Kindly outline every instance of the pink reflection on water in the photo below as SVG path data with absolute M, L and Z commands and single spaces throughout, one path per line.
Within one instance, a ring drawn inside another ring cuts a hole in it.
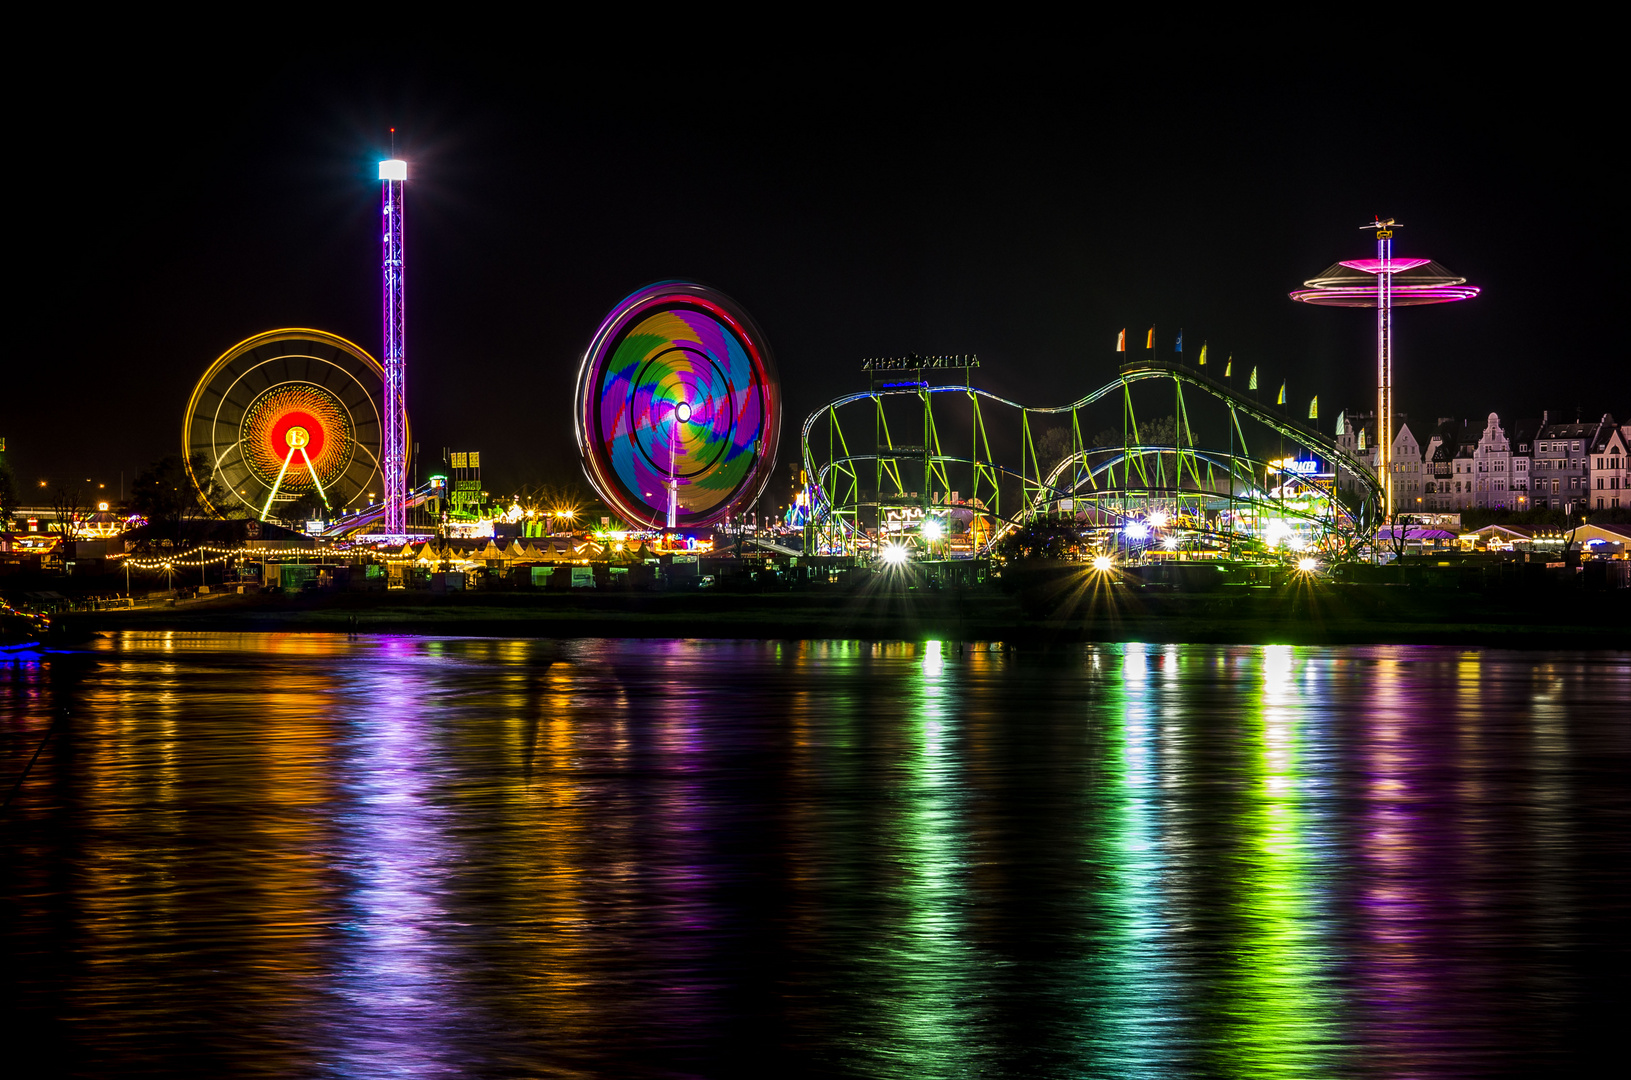
M 420 642 L 388 637 L 378 642 L 377 657 L 348 666 L 341 720 L 348 736 L 337 764 L 342 802 L 349 804 L 336 815 L 336 863 L 349 882 L 343 902 L 351 917 L 340 929 L 334 988 L 340 1005 L 331 1019 L 334 1047 L 344 1063 L 341 1071 L 358 1075 L 429 1076 L 460 1075 L 453 1040 L 468 1033 L 469 1019 L 461 1005 L 455 977 L 463 962 L 452 936 L 460 929 L 449 917 L 446 893 L 458 858 L 448 842 L 449 812 L 436 802 L 436 687 Z

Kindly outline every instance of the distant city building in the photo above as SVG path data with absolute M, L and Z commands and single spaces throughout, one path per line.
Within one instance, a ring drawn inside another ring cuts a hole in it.
M 1423 455 L 1421 446 L 1402 418 L 1402 414 L 1398 414 L 1401 418 L 1398 433 L 1393 441 L 1390 467 L 1392 472 L 1391 483 L 1394 494 L 1394 505 L 1397 513 L 1406 513 L 1423 509 Z
M 1520 454 L 1526 454 L 1529 460 L 1529 507 L 1540 509 L 1587 509 L 1591 490 L 1591 465 L 1590 448 L 1598 442 L 1604 428 L 1614 428 L 1613 418 L 1605 414 L 1601 421 L 1555 422 L 1544 412 L 1540 420 L 1520 421 L 1515 427 Z
M 1588 448 L 1589 508 L 1594 510 L 1613 509 L 1631 505 L 1631 456 L 1626 452 L 1631 443 L 1631 424 L 1617 427 L 1611 415 L 1604 414 L 1596 435 Z
M 1631 507 L 1631 424 L 1618 425 L 1609 413 L 1599 421 L 1557 422 L 1544 412 L 1539 419 L 1517 421 L 1509 433 L 1493 411 L 1481 425 L 1442 416 L 1430 430 L 1424 447 L 1400 414 L 1391 443 L 1389 480 L 1397 513 L 1440 513 L 1473 509 L 1558 509 L 1582 511 Z M 1364 465 L 1375 471 L 1379 458 L 1373 413 L 1339 414 L 1335 441 Z

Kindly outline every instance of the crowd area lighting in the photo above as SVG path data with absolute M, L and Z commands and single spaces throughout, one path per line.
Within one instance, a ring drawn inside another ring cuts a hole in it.
M 885 564 L 894 567 L 902 566 L 907 562 L 909 554 L 907 549 L 902 545 L 891 544 L 882 548 L 880 555 Z
M 1297 566 L 1298 570 L 1306 574 L 1312 573 L 1316 570 L 1318 565 L 1317 560 L 1311 557 L 1304 557 L 1298 560 Z
M 931 543 L 940 540 L 945 532 L 939 521 L 932 519 L 928 519 L 923 522 L 920 530 L 920 534 L 924 540 Z
M 1094 557 L 1092 564 L 1093 568 L 1096 572 L 1103 573 L 1109 572 L 1114 567 L 1114 561 L 1110 556 L 1102 554 Z

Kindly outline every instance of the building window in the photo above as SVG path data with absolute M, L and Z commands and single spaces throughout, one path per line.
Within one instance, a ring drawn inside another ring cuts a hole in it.
M 1604 509 L 1604 501 L 1603 497 L 1598 497 L 1596 501 L 1597 509 Z

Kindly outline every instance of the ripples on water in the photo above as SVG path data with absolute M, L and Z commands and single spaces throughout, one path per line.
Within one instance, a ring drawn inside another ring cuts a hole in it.
M 1398 647 L 1075 646 L 1021 652 L 938 643 L 446 640 L 308 635 L 122 634 L 89 660 L 0 665 L 0 726 L 8 791 L 56 713 L 59 723 L 4 819 L 3 947 L 16 1051 L 77 1075 L 350 1076 L 1466 1076 L 1563 1070 L 1623 1019 L 1631 656 Z

